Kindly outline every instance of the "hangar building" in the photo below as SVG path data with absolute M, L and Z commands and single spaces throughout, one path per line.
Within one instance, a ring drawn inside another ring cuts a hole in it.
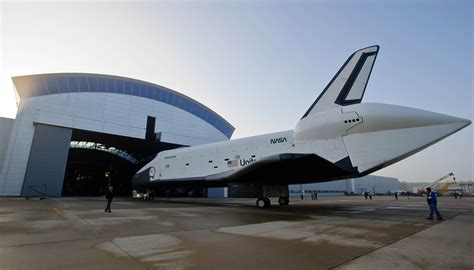
M 235 128 L 216 113 L 202 104 L 180 93 L 158 85 L 133 79 L 108 75 L 77 73 L 59 73 L 32 75 L 12 78 L 17 93 L 20 99 L 16 119 L 0 118 L 0 196 L 36 196 L 40 194 L 51 196 L 73 195 L 88 196 L 95 196 L 100 194 L 108 183 L 112 183 L 118 195 L 129 195 L 131 188 L 131 178 L 139 167 L 153 158 L 160 151 L 177 147 L 190 146 L 226 140 L 230 139 Z

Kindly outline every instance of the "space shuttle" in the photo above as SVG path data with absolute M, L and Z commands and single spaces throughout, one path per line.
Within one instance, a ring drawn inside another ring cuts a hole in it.
M 293 129 L 274 133 L 190 147 L 179 148 L 160 152 L 154 159 L 136 173 L 133 179 L 133 184 L 135 188 L 176 186 L 183 187 L 225 187 L 233 183 L 259 185 L 261 191 L 256 201 L 258 208 L 270 207 L 270 197 L 277 197 L 280 205 L 289 204 L 288 185 L 321 182 L 360 177 L 381 169 L 408 157 L 434 144 L 469 125 L 470 120 L 418 109 L 394 105 L 374 103 L 361 103 L 379 50 L 379 46 L 372 46 L 355 51 L 346 61 L 319 96 L 304 114 Z

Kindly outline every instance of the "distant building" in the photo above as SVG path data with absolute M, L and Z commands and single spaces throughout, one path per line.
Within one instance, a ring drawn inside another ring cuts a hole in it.
M 295 185 L 289 185 L 290 196 L 297 196 L 301 195 L 301 190 L 305 190 L 305 196 L 310 196 L 309 192 L 314 191 L 318 193 L 318 196 L 333 195 L 343 195 L 346 193 L 351 193 L 360 194 L 366 192 L 371 192 L 375 194 L 384 194 L 386 193 L 400 190 L 400 183 L 397 178 L 385 177 L 381 176 L 370 175 L 358 178 L 311 184 Z

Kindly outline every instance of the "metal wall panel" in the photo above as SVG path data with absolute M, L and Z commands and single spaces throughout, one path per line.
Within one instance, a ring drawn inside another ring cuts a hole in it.
M 3 166 L 3 162 L 5 158 L 7 150 L 9 139 L 10 141 L 10 135 L 11 135 L 14 123 L 14 119 L 2 118 L 0 118 L 0 168 L 4 167 Z
M 36 127 L 27 168 L 21 196 L 41 196 L 40 192 L 46 191 L 48 196 L 57 197 L 61 196 L 70 143 L 72 133 L 72 129 L 46 125 L 41 124 L 37 124 Z

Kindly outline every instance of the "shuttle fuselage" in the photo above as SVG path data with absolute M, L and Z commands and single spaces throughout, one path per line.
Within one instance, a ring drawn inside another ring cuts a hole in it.
M 149 163 L 137 172 L 134 178 L 134 186 L 176 184 L 188 185 L 197 183 L 207 186 L 227 186 L 230 182 L 243 183 L 257 183 L 269 186 L 328 181 L 363 176 L 401 160 L 437 142 L 470 124 L 469 120 L 417 109 L 387 104 L 369 103 L 361 103 L 379 47 L 373 46 L 358 51 L 351 55 L 328 85 L 292 130 L 197 146 L 180 148 L 161 152 Z M 265 194 L 256 201 L 259 207 L 269 206 L 269 201 Z M 288 199 L 283 193 L 280 197 L 280 204 L 288 204 Z

